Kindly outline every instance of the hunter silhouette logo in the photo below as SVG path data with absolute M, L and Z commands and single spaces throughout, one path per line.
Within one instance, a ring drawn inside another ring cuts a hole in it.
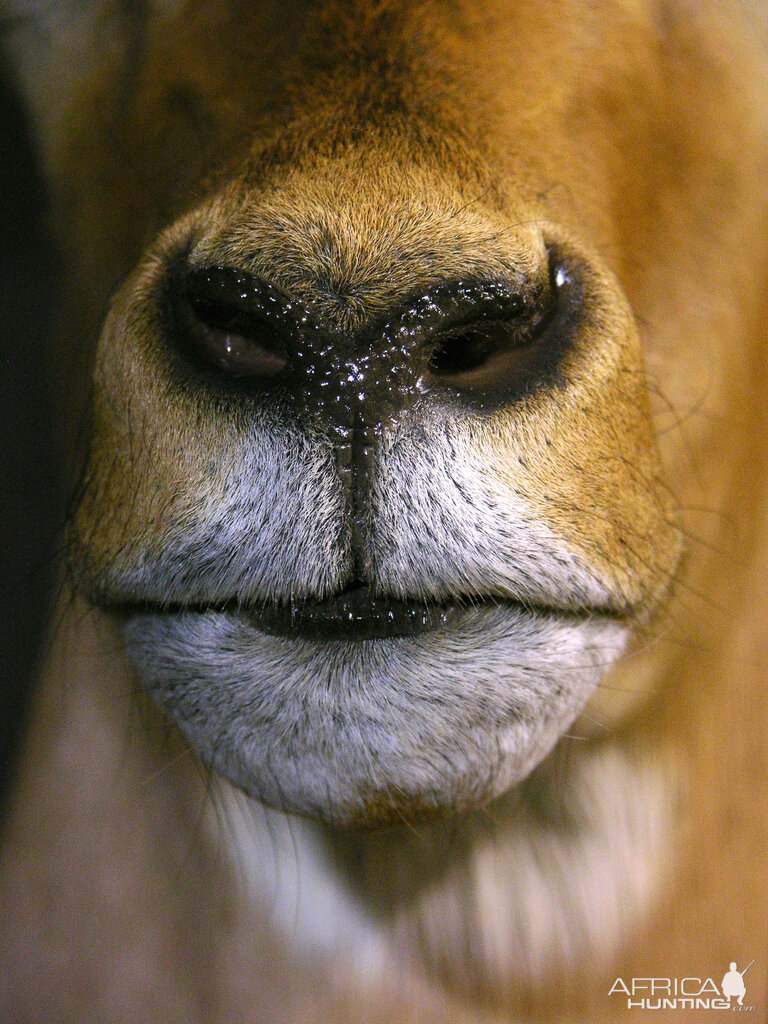
M 627 1009 L 660 1010 L 740 1010 L 746 1012 L 754 1011 L 755 1007 L 744 1005 L 746 990 L 744 976 L 754 963 L 754 959 L 740 972 L 736 962 L 732 962 L 719 987 L 712 977 L 636 977 L 626 980 L 620 977 L 615 980 L 609 991 L 609 995 L 619 994 L 627 997 Z
M 739 1006 L 743 1005 L 744 997 L 746 993 L 746 988 L 744 980 L 744 976 L 747 972 L 754 962 L 754 958 L 742 972 L 738 971 L 736 962 L 731 962 L 729 970 L 725 975 L 722 982 L 722 995 L 730 1000 L 735 997 Z

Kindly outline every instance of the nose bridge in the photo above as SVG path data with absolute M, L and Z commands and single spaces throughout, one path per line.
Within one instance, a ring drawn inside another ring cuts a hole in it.
M 536 211 L 514 192 L 505 198 L 502 208 L 489 182 L 461 181 L 455 174 L 409 155 L 398 162 L 387 148 L 375 143 L 346 147 L 341 155 L 299 163 L 283 178 L 255 186 L 248 180 L 237 184 L 214 205 L 210 224 L 203 208 L 199 239 L 194 245 L 196 261 L 234 263 L 257 278 L 269 282 L 311 308 L 316 319 L 341 330 L 357 330 L 372 319 L 383 317 L 407 296 L 445 281 L 536 278 L 545 257 Z M 393 139 L 391 149 L 398 153 L 398 141 Z

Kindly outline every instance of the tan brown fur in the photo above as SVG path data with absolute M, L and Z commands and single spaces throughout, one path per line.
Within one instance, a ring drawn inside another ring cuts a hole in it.
M 143 697 L 111 616 L 75 596 L 57 616 L 0 862 L 0 934 L 4 934 L 0 1018 L 11 1020 L 197 1021 L 463 1020 L 562 1022 L 632 1020 L 608 991 L 615 977 L 711 975 L 755 957 L 747 1002 L 766 1012 L 768 959 L 764 867 L 768 846 L 764 623 L 768 620 L 766 522 L 766 197 L 768 72 L 756 29 L 741 10 L 658 3 L 323 4 L 321 10 L 195 1 L 150 20 L 146 37 L 133 36 L 114 14 L 118 43 L 94 74 L 83 74 L 47 158 L 67 270 L 59 366 L 96 364 L 90 459 L 67 540 L 75 585 L 101 603 L 123 598 L 124 573 L 163 550 L 227 490 L 239 464 L 246 430 L 240 412 L 174 385 L 153 317 L 152 290 L 169 256 L 198 228 L 197 260 L 237 263 L 313 304 L 330 324 L 351 329 L 378 315 L 418 286 L 471 274 L 541 276 L 545 240 L 583 251 L 602 304 L 572 362 L 572 385 L 558 405 L 540 396 L 485 421 L 472 438 L 498 494 L 515 494 L 608 589 L 612 612 L 635 622 L 633 647 L 602 683 L 555 755 L 524 784 L 522 800 L 545 810 L 581 763 L 615 751 L 656 780 L 667 808 L 657 899 L 638 918 L 628 899 L 623 939 L 601 950 L 589 938 L 540 978 L 515 969 L 493 976 L 473 943 L 473 923 L 451 920 L 437 885 L 435 931 L 454 944 L 444 961 L 416 912 L 403 914 L 398 969 L 362 978 L 342 957 L 335 964 L 288 942 L 251 901 L 204 826 L 206 791 L 193 750 Z M 384 890 L 363 874 L 390 850 L 338 832 L 328 842 L 371 906 Z M 71 388 L 68 369 L 62 447 L 73 452 L 89 389 L 85 369 Z M 516 806 L 503 800 L 479 811 L 504 826 Z M 474 836 L 471 813 L 455 823 L 457 848 Z M 119 287 L 97 356 L 94 351 L 109 297 Z M 370 821 L 392 812 L 372 793 Z

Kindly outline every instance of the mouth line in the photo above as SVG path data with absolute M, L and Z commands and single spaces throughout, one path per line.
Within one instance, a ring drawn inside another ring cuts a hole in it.
M 495 595 L 462 595 L 440 600 L 413 597 L 403 598 L 377 593 L 367 584 L 358 582 L 331 596 L 321 599 L 310 598 L 281 602 L 267 600 L 259 602 L 234 599 L 221 602 L 126 602 L 113 609 L 128 618 L 138 614 L 225 613 L 245 620 L 264 633 L 293 639 L 360 641 L 415 636 L 432 631 L 449 624 L 459 615 L 476 608 L 502 607 L 527 613 L 576 619 L 608 618 L 625 619 L 625 614 L 606 608 L 569 608 L 525 602 Z
M 269 602 L 257 607 L 240 608 L 240 615 L 244 614 L 258 627 L 271 634 L 297 638 L 366 640 L 418 635 L 447 624 L 461 609 L 462 605 L 456 601 L 434 601 L 411 599 L 401 599 L 375 593 L 367 584 L 357 583 L 336 594 L 321 600 L 306 600 L 281 604 Z

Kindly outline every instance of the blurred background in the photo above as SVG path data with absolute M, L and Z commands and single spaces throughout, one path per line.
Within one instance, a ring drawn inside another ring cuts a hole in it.
M 62 515 L 61 493 L 55 463 L 47 377 L 47 353 L 55 285 L 55 261 L 47 221 L 47 209 L 36 156 L 30 141 L 26 113 L 12 80 L 2 47 L 5 26 L 0 23 L 0 420 L 3 429 L 0 444 L 0 827 L 6 811 L 9 785 L 31 696 L 31 682 L 42 644 L 52 576 L 53 559 Z

